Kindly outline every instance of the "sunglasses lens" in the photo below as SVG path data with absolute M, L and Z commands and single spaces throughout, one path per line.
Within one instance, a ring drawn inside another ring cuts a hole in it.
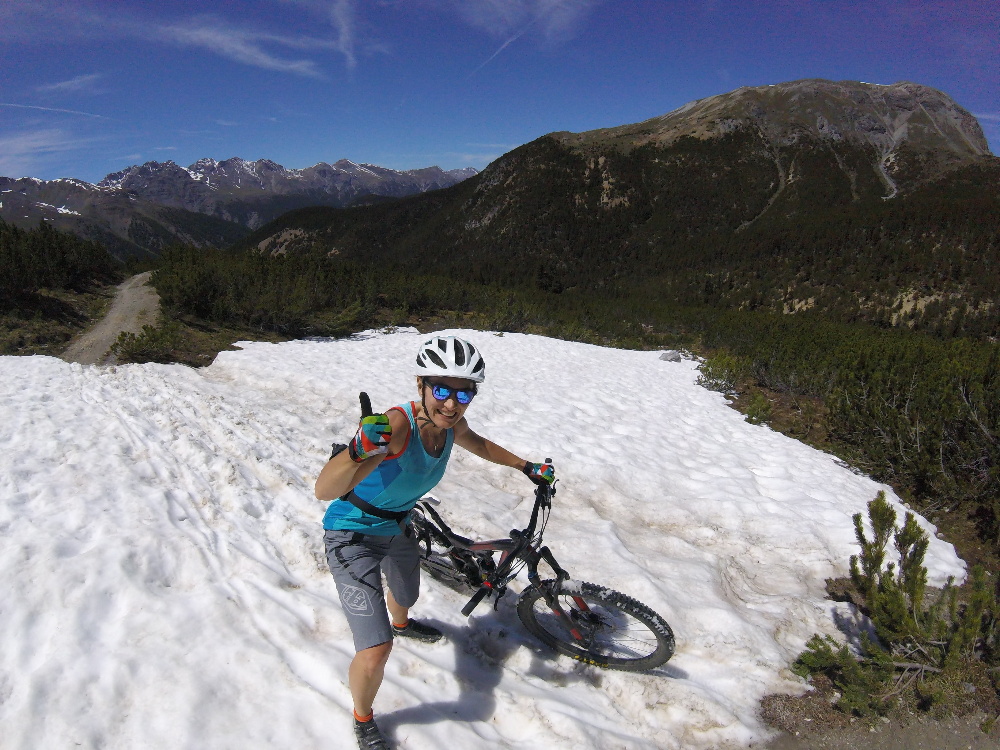
M 465 405 L 471 402 L 475 394 L 475 390 L 458 390 L 439 384 L 432 384 L 431 388 L 433 397 L 439 401 L 445 401 L 454 394 L 455 397 L 459 404 Z

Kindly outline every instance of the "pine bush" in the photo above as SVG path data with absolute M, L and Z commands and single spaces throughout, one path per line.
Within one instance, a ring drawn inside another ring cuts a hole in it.
M 859 512 L 853 518 L 860 553 L 850 558 L 851 579 L 863 598 L 858 604 L 872 622 L 878 640 L 862 635 L 860 653 L 852 654 L 846 645 L 839 646 L 831 637 L 814 636 L 792 667 L 801 677 L 823 672 L 842 693 L 837 707 L 861 716 L 887 712 L 897 698 L 911 690 L 919 705 L 928 708 L 951 700 L 950 692 L 961 688 L 964 671 L 972 661 L 984 661 L 996 671 L 1000 656 L 997 631 L 1000 614 L 996 593 L 983 568 L 974 567 L 964 603 L 951 580 L 926 608 L 927 570 L 923 562 L 930 541 L 912 513 L 907 513 L 902 528 L 896 526 L 896 514 L 881 491 L 868 505 L 867 529 Z M 893 542 L 898 562 L 887 561 L 889 539 Z

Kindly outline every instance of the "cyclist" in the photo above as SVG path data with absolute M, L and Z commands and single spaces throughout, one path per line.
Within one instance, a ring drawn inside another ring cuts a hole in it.
M 491 462 L 519 469 L 535 482 L 554 482 L 553 468 L 550 464 L 528 462 L 471 430 L 464 415 L 485 377 L 485 364 L 477 348 L 461 338 L 435 336 L 423 344 L 418 351 L 415 370 L 419 400 L 392 407 L 383 414 L 363 414 L 356 434 L 346 449 L 330 458 L 317 479 L 315 493 L 319 500 L 333 500 L 324 517 L 326 555 L 353 636 L 356 654 L 349 668 L 349 684 L 354 703 L 354 728 L 361 750 L 381 750 L 388 747 L 373 718 L 373 702 L 381 683 L 394 636 L 427 642 L 438 641 L 443 634 L 438 629 L 409 617 L 409 609 L 417 601 L 419 590 L 419 546 L 406 520 L 417 501 L 441 480 L 454 443 Z M 385 574 L 389 593 L 383 593 L 380 571 Z

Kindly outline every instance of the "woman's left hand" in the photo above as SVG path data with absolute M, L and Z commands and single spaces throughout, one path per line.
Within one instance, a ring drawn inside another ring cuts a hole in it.
M 548 463 L 538 463 L 526 462 L 521 471 L 533 482 L 538 485 L 546 484 L 551 485 L 555 482 L 554 467 Z

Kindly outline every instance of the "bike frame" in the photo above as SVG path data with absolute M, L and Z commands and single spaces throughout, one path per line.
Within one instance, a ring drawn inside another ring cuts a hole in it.
M 538 525 L 540 513 L 551 508 L 551 500 L 556 491 L 553 485 L 538 485 L 535 491 L 535 500 L 528 526 L 522 530 L 512 529 L 508 538 L 479 541 L 474 541 L 454 533 L 428 502 L 422 500 L 422 510 L 429 512 L 437 524 L 437 528 L 454 548 L 476 552 L 500 552 L 501 556 L 495 570 L 488 575 L 476 593 L 462 609 L 462 615 L 469 616 L 483 599 L 492 594 L 496 594 L 498 599 L 505 593 L 507 585 L 517 574 L 516 570 L 512 575 L 511 570 L 517 561 L 523 561 L 527 567 L 529 584 L 542 589 L 548 607 L 563 620 L 572 636 L 579 640 L 584 640 L 575 624 L 559 603 L 558 598 L 564 581 L 569 580 L 570 576 L 558 563 L 549 548 L 541 545 L 546 518 L 539 530 Z M 538 567 L 541 562 L 546 563 L 556 575 L 554 585 L 543 587 L 538 571 Z M 574 596 L 574 601 L 581 610 L 586 611 L 590 608 L 582 598 Z

